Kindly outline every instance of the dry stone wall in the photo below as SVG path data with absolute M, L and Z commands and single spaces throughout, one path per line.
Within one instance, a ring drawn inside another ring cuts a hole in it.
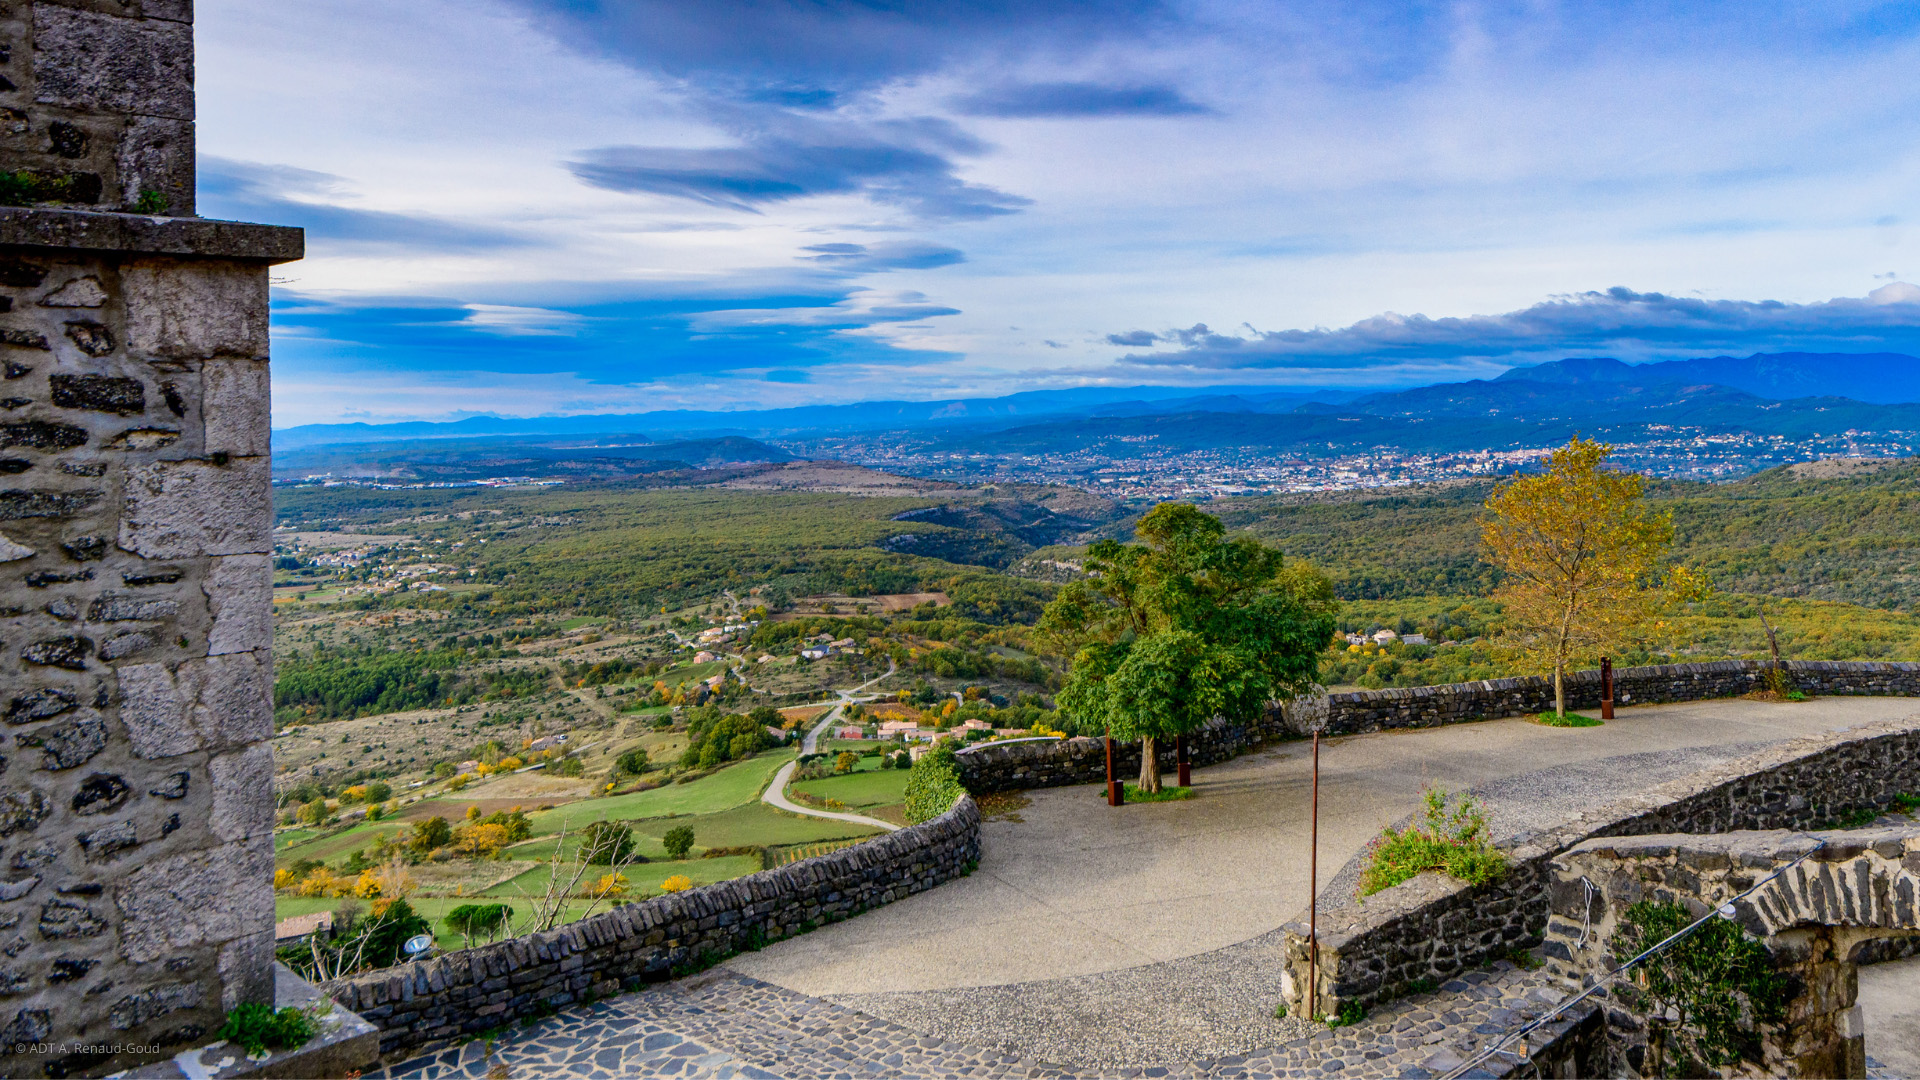
M 300 231 L 193 219 L 193 35 L 189 0 L 10 0 L 0 3 L 0 175 L 0 230 L 0 822 L 0 1074 L 73 1075 L 123 1068 L 207 1039 L 233 1004 L 272 1000 L 270 550 L 267 266 L 301 257 Z
M 1283 708 L 1289 729 L 1304 734 L 1310 722 L 1324 714 L 1327 734 L 1350 734 L 1551 712 L 1555 699 L 1551 679 L 1531 676 L 1457 684 L 1335 694 L 1310 702 L 1291 703 Z M 1767 662 L 1743 660 L 1614 669 L 1615 701 L 1621 705 L 1675 702 L 1737 696 L 1762 688 Z M 1920 696 L 1920 663 L 1787 661 L 1784 666 L 1798 688 L 1813 695 Z M 1602 682 L 1598 669 L 1568 673 L 1566 687 L 1569 708 L 1593 709 L 1599 707 Z
M 435 1046 L 552 1009 L 672 977 L 675 970 L 793 935 L 908 896 L 970 872 L 979 857 L 980 814 L 972 798 L 962 797 L 945 816 L 862 843 L 753 875 L 630 904 L 548 931 L 327 984 L 323 989 L 339 1003 L 382 1029 L 382 1053 Z

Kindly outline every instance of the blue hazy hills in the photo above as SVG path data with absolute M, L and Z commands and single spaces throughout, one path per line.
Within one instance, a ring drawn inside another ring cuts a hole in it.
M 1431 452 L 1544 444 L 1580 432 L 1630 438 L 1654 425 L 1799 438 L 1845 431 L 1920 431 L 1920 358 L 1899 354 L 1776 353 L 1630 364 L 1609 358 L 1571 358 L 1509 370 L 1498 377 L 1384 392 L 1270 387 L 1175 387 L 1087 388 L 929 402 L 886 401 L 737 412 L 685 411 L 516 419 L 479 416 L 452 422 L 309 425 L 274 432 L 274 448 L 283 460 L 363 457 L 369 453 L 393 461 L 424 456 L 449 460 L 506 448 L 554 462 L 586 456 L 685 462 L 706 467 L 728 461 L 783 461 L 788 455 L 756 440 L 822 434 L 919 430 L 936 433 L 944 447 L 987 452 L 1051 452 L 1107 444 L 1112 453 L 1123 438 L 1151 435 L 1163 449 L 1244 446 L 1321 454 L 1380 444 Z

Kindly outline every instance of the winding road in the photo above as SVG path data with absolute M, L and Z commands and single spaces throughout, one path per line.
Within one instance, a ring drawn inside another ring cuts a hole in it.
M 794 803 L 785 796 L 785 789 L 799 763 L 795 761 L 782 766 L 762 796 L 762 801 L 777 808 L 805 816 L 845 821 L 896 832 L 901 826 L 878 819 L 857 814 L 819 810 Z M 897 672 L 897 662 L 890 657 L 888 671 L 850 690 L 836 691 L 840 698 L 804 737 L 801 749 L 802 755 L 817 753 L 819 739 L 842 715 L 846 706 L 856 701 L 854 695 Z

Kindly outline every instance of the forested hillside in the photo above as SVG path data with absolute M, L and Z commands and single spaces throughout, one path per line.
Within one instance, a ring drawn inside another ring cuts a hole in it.
M 1732 483 L 1654 482 L 1648 496 L 1673 512 L 1676 528 L 1675 561 L 1708 571 L 1722 590 L 1842 602 L 1912 612 L 1920 605 L 1920 464 L 1909 463 L 1847 478 L 1811 479 L 1783 467 Z M 1355 599 L 1486 593 L 1495 583 L 1492 569 L 1478 560 L 1478 519 L 1491 482 L 1439 486 L 1390 495 L 1264 498 L 1220 501 L 1209 506 L 1233 526 L 1246 529 L 1293 555 L 1314 561 L 1333 575 L 1343 597 Z

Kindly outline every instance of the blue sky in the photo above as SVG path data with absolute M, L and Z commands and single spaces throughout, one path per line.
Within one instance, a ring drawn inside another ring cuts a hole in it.
M 1489 374 L 1518 363 L 1596 353 L 1634 360 L 1774 350 L 1919 351 L 1920 167 L 1920 6 L 1890 3 L 1304 3 L 710 2 L 706 0 L 307 0 L 301 4 L 198 3 L 201 213 L 306 226 L 310 258 L 277 271 L 275 423 L 768 406 L 867 399 L 975 396 L 1079 385 L 1391 386 Z

